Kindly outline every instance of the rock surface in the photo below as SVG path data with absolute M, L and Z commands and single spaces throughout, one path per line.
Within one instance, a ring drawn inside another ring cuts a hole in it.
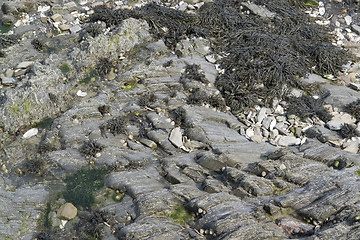
M 138 1 L 43 1 L 16 0 L 12 1 L 0 1 L 3 21 L 12 17 L 15 22 L 8 35 L 0 35 L 0 75 L 1 79 L 0 96 L 0 239 L 9 239 L 153 239 L 358 239 L 360 232 L 360 205 L 359 110 L 356 104 L 351 107 L 346 105 L 360 99 L 359 92 L 339 83 L 350 80 L 358 85 L 360 69 L 357 63 L 344 67 L 343 79 L 312 74 L 297 80 L 305 87 L 288 89 L 290 97 L 296 98 L 306 111 L 302 114 L 289 113 L 290 105 L 287 96 L 237 112 L 227 106 L 229 95 L 223 95 L 218 84 L 219 76 L 228 76 L 237 63 L 222 69 L 221 61 L 231 53 L 217 53 L 213 40 L 204 38 L 208 33 L 179 25 L 177 30 L 156 25 L 156 18 L 143 20 L 142 10 L 156 11 L 165 21 L 179 16 L 185 18 L 219 7 L 210 1 L 187 0 L 179 4 L 175 1 L 152 1 L 168 8 L 161 8 L 144 0 Z M 319 6 L 311 8 L 308 13 L 325 19 L 333 17 L 337 44 L 347 38 L 357 45 L 359 20 L 356 16 L 356 3 L 342 3 L 353 11 L 332 13 L 334 4 L 324 0 Z M 275 6 L 244 1 L 238 6 L 243 17 L 255 24 L 263 22 L 276 28 L 280 18 Z M 220 19 L 226 29 L 235 15 L 230 11 Z M 236 96 L 241 105 L 252 98 L 245 96 Z M 249 63 L 265 69 L 265 62 L 250 61 Z M 311 87 L 317 85 L 324 93 L 313 93 Z M 211 24 L 214 19 L 208 17 L 198 24 Z M 265 35 L 258 36 L 258 32 L 247 35 L 261 40 Z M 263 87 L 259 82 L 254 85 L 256 92 Z M 295 72 L 290 66 L 282 66 L 286 71 Z M 119 16 L 117 9 L 123 10 Z

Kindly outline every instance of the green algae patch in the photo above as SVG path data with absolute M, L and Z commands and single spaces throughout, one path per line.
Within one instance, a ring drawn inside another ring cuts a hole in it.
M 9 32 L 13 27 L 13 25 L 5 25 L 0 22 L 0 34 L 5 34 Z
M 78 171 L 74 174 L 65 178 L 64 181 L 66 184 L 66 189 L 63 193 L 64 198 L 67 202 L 71 202 L 73 204 L 77 207 L 81 207 L 85 209 L 90 208 L 95 202 L 94 194 L 97 190 L 101 189 L 104 185 L 104 177 L 109 172 L 105 169 L 91 169 L 87 170 L 83 169 Z
M 169 211 L 166 215 L 173 220 L 173 221 L 181 224 L 184 225 L 189 221 L 193 219 L 193 218 L 192 214 L 187 211 L 184 207 L 184 206 L 180 204 L 176 204 L 170 213 Z
M 319 4 L 317 0 L 302 0 L 303 4 L 308 7 L 317 7 Z
M 359 176 L 360 176 L 360 170 L 358 170 L 354 173 Z
M 33 127 L 41 129 L 50 129 L 50 127 L 52 124 L 54 119 L 49 117 L 45 118 L 39 122 L 35 124 L 34 125 Z
M 65 64 L 62 64 L 59 68 L 64 75 L 70 71 L 71 69 L 70 65 L 67 63 L 63 63 Z
M 79 82 L 82 84 L 89 84 L 90 82 L 94 82 L 98 78 L 98 74 L 94 68 L 92 67 L 90 67 L 86 73 L 84 78 Z

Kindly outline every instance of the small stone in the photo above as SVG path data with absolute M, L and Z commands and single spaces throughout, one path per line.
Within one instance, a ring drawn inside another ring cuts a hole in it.
M 60 207 L 57 212 L 57 216 L 58 218 L 66 220 L 70 220 L 76 217 L 77 213 L 77 208 L 71 203 L 66 203 Z
M 45 16 L 40 16 L 40 21 L 43 23 L 47 23 L 47 17 Z
M 294 136 L 280 136 L 280 137 L 277 142 L 278 145 L 281 146 L 288 146 L 299 145 L 301 141 L 301 140 L 297 138 Z
M 17 82 L 16 81 L 14 78 L 10 77 L 3 77 L 2 80 L 2 84 L 5 85 L 13 85 Z
M 79 25 L 74 25 L 76 26 L 72 26 L 70 29 L 71 34 L 74 34 L 80 31 L 81 30 L 81 26 Z
M 179 11 L 185 11 L 187 8 L 188 4 L 185 2 L 181 4 L 178 8 Z
M 360 91 L 360 84 L 356 83 L 353 83 L 353 82 L 349 84 L 349 87 L 357 91 Z
M 179 148 L 179 147 L 183 146 L 182 138 L 182 134 L 180 128 L 181 127 L 176 127 L 178 128 L 174 128 L 171 132 L 169 137 L 169 141 L 174 145 Z
M 66 3 L 62 6 L 69 11 L 75 11 L 77 8 L 77 6 L 75 2 L 70 2 Z
M 359 142 L 355 141 L 353 142 L 351 142 L 350 145 L 349 144 L 346 148 L 342 149 L 348 152 L 354 153 L 358 153 L 359 147 Z
M 255 135 L 250 138 L 253 142 L 260 143 L 262 142 L 262 137 L 258 135 Z
M 62 31 L 66 31 L 70 29 L 71 27 L 71 25 L 69 24 L 63 24 L 59 26 L 60 30 Z
M 84 97 L 88 94 L 87 93 L 80 90 L 77 91 L 77 96 Z
M 27 139 L 32 137 L 38 134 L 38 130 L 37 128 L 33 128 L 29 130 L 23 135 L 24 140 L 25 139 Z
M 97 158 L 101 157 L 101 153 L 96 153 L 95 156 Z
M 352 19 L 351 16 L 347 15 L 348 16 L 344 16 L 346 17 L 344 18 L 347 25 L 350 25 L 352 23 Z
M 279 167 L 281 171 L 285 170 L 287 168 L 285 164 L 280 164 L 280 166 Z
M 252 138 L 251 137 L 255 135 L 253 134 L 255 134 L 253 129 L 252 128 L 248 128 L 245 133 L 248 138 Z
M 327 122 L 326 125 L 330 130 L 339 130 L 343 127 L 344 123 L 340 121 L 336 120 L 331 120 Z
M 274 111 L 276 114 L 280 114 L 280 115 L 284 114 L 284 109 L 281 105 L 277 105 L 277 106 Z
M 152 149 L 156 149 L 157 148 L 157 144 L 153 141 L 145 138 L 142 138 L 138 141 L 144 145 Z
M 19 63 L 16 67 L 16 68 L 21 69 L 25 69 L 33 65 L 35 63 L 32 61 L 26 61 Z
M 216 63 L 216 59 L 215 59 L 214 55 L 210 54 L 211 55 L 206 55 L 205 58 L 208 62 L 212 63 Z
M 262 107 L 259 112 L 257 118 L 257 122 L 261 123 L 264 119 L 266 116 L 267 109 L 263 107 Z
M 270 132 L 271 131 L 273 130 L 277 123 L 276 119 L 274 118 L 271 122 L 269 128 Z
M 61 22 L 62 20 L 62 16 L 59 14 L 57 13 L 51 16 L 51 20 L 53 20 L 55 22 Z
M 78 124 L 79 122 L 79 120 L 75 118 L 72 122 L 74 124 Z
M 360 26 L 353 24 L 352 23 L 351 28 L 356 34 L 360 35 Z
M 322 17 L 325 13 L 325 7 L 319 7 L 319 13 Z
M 13 75 L 15 76 L 13 77 L 17 77 L 25 75 L 25 74 L 27 71 L 27 69 L 18 69 L 16 70 L 15 70 Z
M 273 129 L 275 130 L 270 131 L 270 137 L 271 139 L 275 139 L 279 134 L 279 131 L 277 129 Z
M 9 77 L 9 78 L 13 76 L 14 71 L 11 69 L 7 69 L 4 74 L 6 76 L 4 77 Z

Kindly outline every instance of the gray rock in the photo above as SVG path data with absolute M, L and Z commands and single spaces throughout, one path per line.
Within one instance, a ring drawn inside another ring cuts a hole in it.
M 260 6 L 253 3 L 247 2 L 243 2 L 245 3 L 241 3 L 241 5 L 247 8 L 254 14 L 264 18 L 273 18 L 277 15 L 276 14 L 270 11 L 264 6 Z
M 71 34 L 73 34 L 77 33 L 81 30 L 81 26 L 79 25 L 75 25 L 71 27 L 70 26 L 70 30 L 69 28 Z
M 53 20 L 55 22 L 61 22 L 62 18 L 63 17 L 59 14 L 57 13 L 51 16 L 51 20 Z
M 320 84 L 320 89 L 327 90 L 331 93 L 330 94 L 325 100 L 325 103 L 331 104 L 333 107 L 337 107 L 341 109 L 346 105 L 360 98 L 360 92 L 354 90 L 344 86 L 338 86 L 327 84 L 322 84 L 321 86 Z
M 360 26 L 356 25 L 357 24 L 353 24 L 352 23 L 351 28 L 356 34 L 360 35 Z
M 11 25 L 15 24 L 16 20 L 16 18 L 14 16 L 5 14 L 0 18 L 2 19 L 0 19 L 3 25 Z
M 19 69 L 24 69 L 28 68 L 34 64 L 34 62 L 32 61 L 25 61 L 20 63 L 15 67 Z
M 300 143 L 300 139 L 295 137 L 296 136 L 280 136 L 277 142 L 279 146 L 288 146 L 299 145 Z
M 326 125 L 330 130 L 340 130 L 344 124 L 343 122 L 335 120 L 331 120 L 327 122 Z
M 14 78 L 10 77 L 4 77 L 0 80 L 2 80 L 2 84 L 5 85 L 13 85 L 17 82 L 16 81 Z
M 71 11 L 75 11 L 77 8 L 77 6 L 75 2 L 68 2 L 63 5 L 63 6 L 66 10 Z
M 316 74 L 310 74 L 305 77 L 300 79 L 301 82 L 306 84 L 323 83 L 328 83 L 329 81 L 321 76 Z
M 178 128 L 174 128 L 171 132 L 169 137 L 169 141 L 177 147 L 179 148 L 179 147 L 183 146 L 182 138 L 182 134 L 180 128 L 181 127 L 176 127 Z

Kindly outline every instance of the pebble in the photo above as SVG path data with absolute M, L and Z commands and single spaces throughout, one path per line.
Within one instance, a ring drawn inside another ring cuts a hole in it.
M 258 135 L 255 135 L 250 138 L 253 142 L 260 143 L 261 143 L 263 139 L 262 138 L 262 137 Z
M 344 18 L 347 25 L 350 25 L 352 23 L 352 19 L 351 16 L 347 15 L 344 17 Z
M 29 130 L 23 135 L 24 140 L 25 139 L 27 139 L 32 137 L 38 134 L 38 130 L 37 128 L 33 128 Z
M 51 16 L 51 20 L 53 20 L 53 22 L 61 22 L 62 20 L 62 16 L 59 14 L 57 13 Z
M 345 123 L 337 120 L 331 120 L 327 122 L 326 125 L 330 130 L 340 130 L 344 124 Z
M 245 135 L 249 138 L 250 138 L 255 135 L 254 130 L 252 128 L 248 128 L 245 133 Z
M 10 77 L 3 77 L 2 80 L 2 84 L 5 85 L 12 85 L 16 83 L 16 80 L 14 78 Z
M 266 116 L 267 109 L 263 107 L 264 108 L 261 108 L 258 114 L 257 118 L 257 122 L 261 123 L 264 119 Z
M 87 93 L 80 90 L 77 91 L 77 96 L 84 97 L 88 94 Z
M 35 63 L 32 61 L 25 61 L 23 62 L 22 62 L 16 66 L 16 68 L 21 69 L 25 69 L 33 65 Z
M 176 127 L 178 128 L 174 128 L 171 132 L 169 137 L 169 141 L 174 145 L 179 148 L 182 146 L 183 146 L 182 138 L 182 134 L 180 128 L 181 127 Z
M 9 77 L 9 78 L 13 76 L 14 71 L 11 69 L 7 69 L 4 74 L 6 76 L 4 77 Z
M 288 146 L 299 145 L 301 141 L 301 140 L 297 138 L 294 136 L 280 136 L 280 137 L 277 142 L 278 145 L 281 146 Z
M 354 141 L 350 143 L 347 147 L 342 150 L 344 150 L 348 152 L 354 153 L 358 153 L 359 147 L 359 142 L 355 141 Z
M 80 25 L 77 25 L 73 26 L 69 29 L 72 35 L 73 34 L 74 34 L 80 31 L 81 30 L 81 26 Z
M 356 34 L 360 35 L 360 26 L 358 25 L 353 24 L 352 23 L 351 28 Z
M 76 217 L 77 213 L 77 208 L 71 203 L 66 203 L 60 207 L 57 212 L 57 217 L 64 220 L 70 220 Z

